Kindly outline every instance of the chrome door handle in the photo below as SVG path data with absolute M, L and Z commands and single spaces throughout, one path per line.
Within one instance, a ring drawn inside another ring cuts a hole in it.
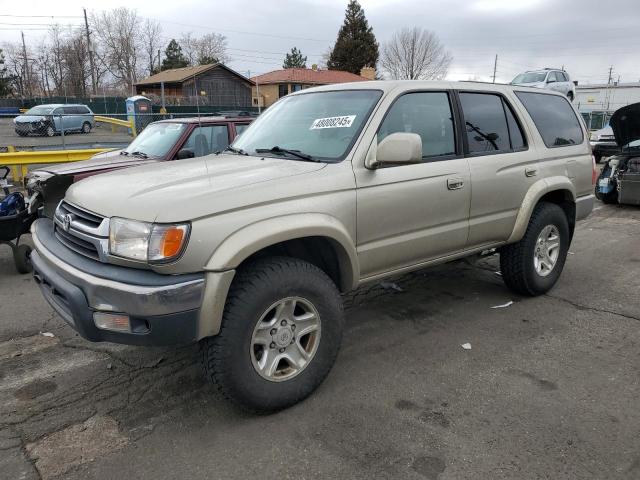
M 464 184 L 464 183 L 463 179 L 459 178 L 451 178 L 447 179 L 447 188 L 450 190 L 454 190 L 463 188 Z
M 535 168 L 525 168 L 525 176 L 528 177 L 536 176 L 537 174 L 537 169 Z

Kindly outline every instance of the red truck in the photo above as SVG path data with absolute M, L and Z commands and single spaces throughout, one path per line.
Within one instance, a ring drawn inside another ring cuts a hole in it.
M 56 207 L 71 184 L 86 177 L 118 169 L 165 161 L 172 161 L 203 156 L 221 151 L 228 147 L 231 142 L 246 129 L 253 119 L 253 116 L 211 116 L 213 117 L 183 118 L 158 121 L 150 124 L 123 150 L 112 150 L 98 154 L 87 160 L 77 162 L 47 166 L 29 172 L 24 180 L 29 198 L 28 203 L 32 212 L 42 208 L 41 214 L 51 218 Z

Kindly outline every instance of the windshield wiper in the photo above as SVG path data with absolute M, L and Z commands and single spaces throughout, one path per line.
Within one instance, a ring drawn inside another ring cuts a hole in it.
M 236 154 L 248 156 L 249 154 L 242 149 L 234 147 L 230 145 L 220 152 L 217 152 L 217 154 L 221 153 L 225 151 L 229 151 Z
M 286 149 L 282 148 L 278 146 L 275 146 L 271 148 L 263 148 L 255 149 L 255 153 L 280 153 L 292 155 L 296 157 L 306 161 L 318 162 L 320 161 L 311 156 L 298 150 Z
M 128 156 L 129 154 L 129 152 L 125 150 L 121 150 L 119 154 L 124 156 Z
M 131 153 L 132 156 L 137 156 L 141 158 L 145 159 L 149 158 L 147 154 L 143 152 L 139 151 L 136 151 Z

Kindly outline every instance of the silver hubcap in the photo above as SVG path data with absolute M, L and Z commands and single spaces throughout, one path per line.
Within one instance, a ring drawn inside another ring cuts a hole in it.
M 256 371 L 265 379 L 276 382 L 290 379 L 302 372 L 311 361 L 317 350 L 320 341 L 321 325 L 320 316 L 311 302 L 299 297 L 288 297 L 275 303 L 264 312 L 253 331 L 250 348 L 252 363 Z
M 534 263 L 535 269 L 538 275 L 545 277 L 552 272 L 558 260 L 560 249 L 560 237 L 558 229 L 553 225 L 548 225 L 543 228 L 536 241 L 534 256 Z

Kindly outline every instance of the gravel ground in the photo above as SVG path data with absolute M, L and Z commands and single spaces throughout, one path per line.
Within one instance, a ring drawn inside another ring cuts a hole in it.
M 129 478 L 320 479 L 324 478 L 377 479 L 640 479 L 640 289 L 640 209 L 599 205 L 593 215 L 578 226 L 561 281 L 548 295 L 527 299 L 508 292 L 497 273 L 497 256 L 445 265 L 369 286 L 345 296 L 348 322 L 341 353 L 330 376 L 315 394 L 301 404 L 275 415 L 255 417 L 241 412 L 221 399 L 213 387 L 203 382 L 194 346 L 178 348 L 143 348 L 89 343 L 78 337 L 48 308 L 30 277 L 16 275 L 7 249 L 0 246 L 0 466 L 4 478 L 124 479 Z M 490 308 L 513 301 L 507 308 Z

